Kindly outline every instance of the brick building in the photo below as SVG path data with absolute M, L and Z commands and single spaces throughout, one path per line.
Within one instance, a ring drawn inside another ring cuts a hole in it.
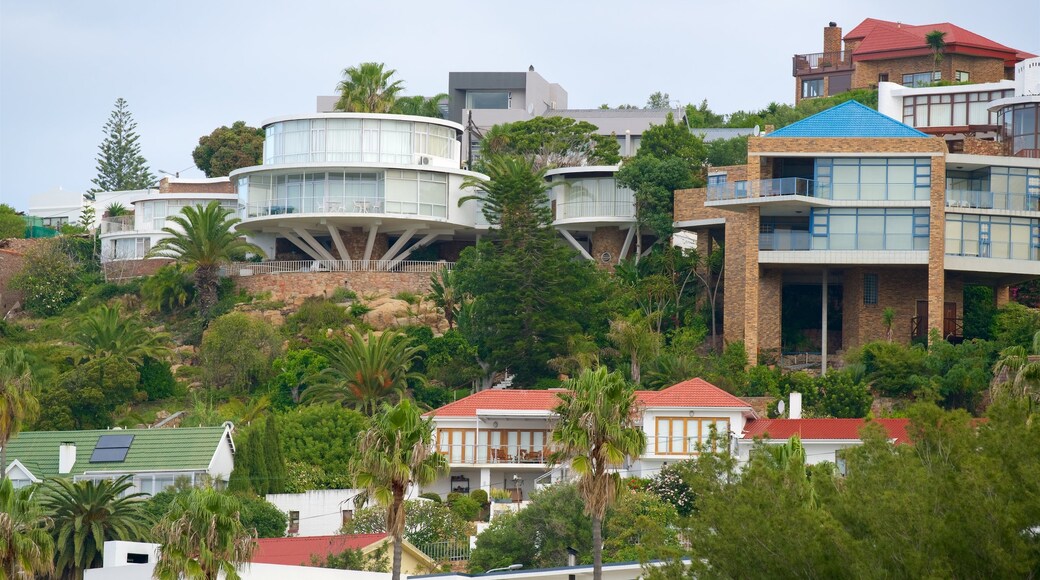
M 793 75 L 795 79 L 795 99 L 831 96 L 853 89 L 873 88 L 882 82 L 894 82 L 909 86 L 926 86 L 938 81 L 988 83 L 1013 78 L 1014 64 L 1033 55 L 1000 44 L 953 24 L 945 23 L 913 25 L 868 18 L 842 37 L 842 29 L 832 22 L 823 30 L 823 53 L 796 54 L 793 58 Z M 942 52 L 943 57 L 937 68 L 925 37 L 932 31 L 944 32 L 945 47 Z
M 950 153 L 942 139 L 924 133 L 851 100 L 769 134 L 749 139 L 747 167 L 714 169 L 705 188 L 675 192 L 676 228 L 695 232 L 702 253 L 715 244 L 725 244 L 723 331 L 725 341 L 745 341 L 751 361 L 764 352 L 820 351 L 833 353 L 887 336 L 883 313 L 890 307 L 894 312 L 891 339 L 902 342 L 925 338 L 931 328 L 953 341 L 963 337 L 963 288 L 967 283 L 995 287 L 998 303 L 1008 300 L 1008 286 L 1040 275 L 1040 159 Z M 962 178 L 963 171 L 984 171 L 989 179 L 970 183 Z

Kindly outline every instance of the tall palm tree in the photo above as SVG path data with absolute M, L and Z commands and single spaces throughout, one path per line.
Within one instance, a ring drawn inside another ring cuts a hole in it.
M 167 513 L 153 529 L 153 534 L 161 544 L 158 561 L 153 576 L 162 580 L 216 580 L 222 572 L 226 580 L 239 580 L 238 568 L 241 564 L 250 562 L 256 546 L 256 531 L 245 527 L 241 521 L 241 503 L 234 496 L 211 489 L 194 489 L 190 493 L 177 495 Z
M 436 306 L 442 309 L 446 321 L 450 329 L 454 328 L 455 321 L 458 317 L 461 299 L 457 289 L 453 272 L 445 267 L 431 274 L 431 290 L 429 296 Z
M 423 486 L 431 483 L 448 469 L 447 459 L 435 451 L 432 438 L 433 427 L 431 420 L 423 419 L 420 410 L 410 401 L 406 399 L 393 406 L 384 403 L 379 413 L 374 416 L 368 429 L 358 435 L 357 450 L 350 464 L 350 471 L 354 474 L 356 487 L 364 489 L 367 496 L 387 508 L 387 529 L 394 541 L 392 575 L 393 580 L 401 578 L 402 545 L 405 522 L 405 496 L 410 486 Z
M 12 580 L 20 578 L 35 578 L 45 576 L 53 571 L 54 542 L 48 531 L 51 521 L 33 497 L 33 489 L 28 487 L 16 490 L 9 479 L 1 479 L 0 484 L 0 580 Z
M 132 486 L 131 475 L 125 475 L 115 480 L 87 480 L 74 482 L 64 479 L 49 480 L 45 485 L 45 496 L 41 502 L 55 523 L 52 534 L 55 539 L 57 558 L 56 564 L 57 572 L 65 578 L 82 579 L 84 569 L 99 567 L 102 563 L 103 543 L 110 540 L 145 541 L 148 537 L 147 514 L 142 507 L 144 494 L 138 493 L 126 494 Z
M 933 60 L 932 82 L 935 82 L 935 75 L 943 58 L 943 53 L 946 47 L 944 38 L 947 33 L 937 30 L 933 30 L 925 35 L 926 44 L 932 52 Z
M 231 210 L 221 207 L 219 201 L 211 201 L 207 206 L 185 206 L 180 215 L 167 218 L 177 226 L 162 229 L 169 236 L 156 244 L 149 253 L 148 257 L 162 257 L 171 258 L 194 267 L 194 273 L 200 313 L 205 318 L 217 300 L 219 266 L 244 253 L 264 254 L 260 248 L 246 241 L 234 232 L 234 226 L 241 220 L 231 217 Z
M 149 331 L 140 320 L 134 317 L 124 317 L 119 306 L 102 305 L 85 315 L 78 324 L 71 337 L 82 360 L 88 361 L 101 359 L 116 358 L 139 366 L 147 357 L 162 359 L 168 352 L 166 334 Z
M 31 368 L 23 350 L 16 348 L 0 350 L 0 479 L 7 479 L 6 449 L 8 441 L 21 430 L 22 425 L 26 422 L 34 419 L 39 410 L 39 405 L 35 395 L 35 387 Z
M 303 399 L 309 402 L 338 402 L 342 404 L 352 404 L 354 408 L 370 415 L 375 413 L 380 403 L 390 399 L 402 399 L 410 379 L 423 381 L 422 375 L 410 371 L 411 363 L 425 347 L 421 345 L 413 347 L 409 338 L 399 332 L 389 330 L 376 337 L 370 330 L 365 337 L 351 327 L 345 336 L 338 336 L 316 349 L 328 359 L 328 366 L 319 373 L 317 382 L 304 392 Z
M 433 118 L 443 118 L 440 103 L 448 98 L 447 93 L 441 93 L 430 97 L 426 97 L 418 95 L 398 98 L 395 102 L 391 109 L 392 113 L 430 117 Z
M 397 98 L 397 94 L 405 88 L 400 80 L 390 82 L 391 77 L 397 72 L 393 69 L 385 70 L 383 63 L 368 62 L 355 66 L 346 68 L 343 72 L 343 80 L 338 84 L 337 89 L 340 93 L 340 98 L 336 105 L 336 110 L 348 112 L 383 113 L 391 112 Z
M 630 357 L 630 369 L 632 381 L 638 385 L 641 381 L 641 365 L 642 361 L 650 358 L 656 354 L 660 348 L 662 340 L 660 334 L 654 331 L 649 323 L 649 319 L 638 312 L 633 312 L 628 318 L 619 318 L 610 322 L 608 337 L 622 353 Z
M 564 382 L 563 387 L 569 391 L 559 394 L 560 403 L 555 409 L 558 419 L 550 437 L 556 449 L 550 456 L 553 464 L 570 463 L 571 468 L 576 475 L 578 490 L 585 503 L 585 510 L 592 519 L 594 580 L 602 580 L 602 522 L 607 509 L 622 488 L 622 480 L 616 470 L 628 459 L 637 457 L 646 449 L 645 433 L 634 424 L 635 392 L 619 371 L 608 373 L 604 366 L 594 370 L 586 370 L 579 377 Z

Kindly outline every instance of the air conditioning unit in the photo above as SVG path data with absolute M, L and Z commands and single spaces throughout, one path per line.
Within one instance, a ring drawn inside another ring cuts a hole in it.
M 419 156 L 418 160 L 418 164 L 421 165 L 429 165 L 431 160 L 430 157 L 426 156 Z

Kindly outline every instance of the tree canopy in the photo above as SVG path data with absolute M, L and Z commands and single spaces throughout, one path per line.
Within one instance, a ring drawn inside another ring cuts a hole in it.
M 222 177 L 237 169 L 261 164 L 263 160 L 263 147 L 265 134 L 263 129 L 247 126 L 244 121 L 235 121 L 231 127 L 221 126 L 208 135 L 199 138 L 199 144 L 191 153 L 196 166 L 204 172 L 207 177 Z
M 547 168 L 592 165 L 613 165 L 620 162 L 620 147 L 616 137 L 596 134 L 597 127 L 591 123 L 558 116 L 541 116 L 529 120 L 497 125 L 486 133 L 481 144 L 481 159 L 488 159 L 501 155 L 521 156 L 536 168 Z
M 97 176 L 90 181 L 94 186 L 86 194 L 92 201 L 97 192 L 144 189 L 150 187 L 155 181 L 155 175 L 150 172 L 146 160 L 141 153 L 139 136 L 136 132 L 137 124 L 134 120 L 127 102 L 122 98 L 118 98 L 115 103 L 115 107 L 103 129 L 105 137 L 100 145 L 97 160 Z
M 383 63 L 367 62 L 343 69 L 343 79 L 336 87 L 341 96 L 336 105 L 336 110 L 348 112 L 386 113 L 392 112 L 398 95 L 404 88 L 403 82 L 399 80 L 390 81 L 397 71 L 393 69 L 386 70 Z

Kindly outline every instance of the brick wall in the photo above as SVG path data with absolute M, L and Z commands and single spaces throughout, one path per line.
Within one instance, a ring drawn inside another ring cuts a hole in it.
M 269 274 L 241 277 L 234 277 L 237 287 L 253 294 L 270 293 L 271 299 L 283 301 L 288 305 L 299 305 L 306 297 L 317 296 L 330 296 L 336 288 L 343 287 L 360 295 L 369 294 L 394 295 L 403 291 L 425 294 L 429 292 L 431 273 L 397 272 L 356 272 L 305 272 Z
M 843 286 L 843 311 L 842 328 L 843 346 L 845 350 L 859 347 L 868 342 L 885 339 L 886 332 L 882 316 L 885 309 L 891 306 L 895 311 L 892 333 L 893 342 L 908 344 L 910 339 L 911 320 L 916 314 L 916 301 L 926 299 L 928 291 L 927 271 L 922 267 L 892 268 L 864 266 L 852 268 L 845 268 L 842 280 Z M 864 305 L 863 284 L 865 274 L 876 274 L 878 278 L 878 303 L 874 305 Z
M 590 254 L 593 258 L 598 266 L 612 270 L 614 265 L 617 263 L 628 232 L 615 227 L 606 226 L 598 228 L 590 235 L 590 245 L 591 249 Z M 600 258 L 605 252 L 610 254 L 611 258 L 606 263 Z M 629 253 L 634 252 L 635 240 L 632 241 Z
M 941 153 L 945 155 L 947 148 L 944 141 L 939 137 L 917 138 L 805 138 L 783 137 L 748 137 L 749 169 L 755 162 L 751 158 L 767 155 L 790 153 L 863 153 L 876 156 L 877 153 L 896 152 Z
M 168 193 L 174 194 L 181 193 L 214 193 L 231 194 L 236 193 L 230 180 L 221 182 L 200 184 L 198 183 L 182 183 L 172 182 L 167 178 L 163 178 L 159 184 L 159 193 L 163 194 Z
M 997 141 L 982 140 L 972 135 L 966 135 L 964 139 L 964 145 L 963 154 L 999 156 L 1004 155 L 1004 144 Z
M 893 59 L 855 62 L 852 79 L 852 88 L 869 88 L 877 85 L 879 73 L 887 73 L 890 82 L 902 83 L 904 74 L 932 72 L 934 67 L 933 58 L 930 54 L 918 56 Z M 987 58 L 955 54 L 946 54 L 938 68 L 942 75 L 942 81 L 953 81 L 955 71 L 964 71 L 969 73 L 969 81 L 973 83 L 994 82 L 1005 79 L 1004 61 L 999 58 Z

